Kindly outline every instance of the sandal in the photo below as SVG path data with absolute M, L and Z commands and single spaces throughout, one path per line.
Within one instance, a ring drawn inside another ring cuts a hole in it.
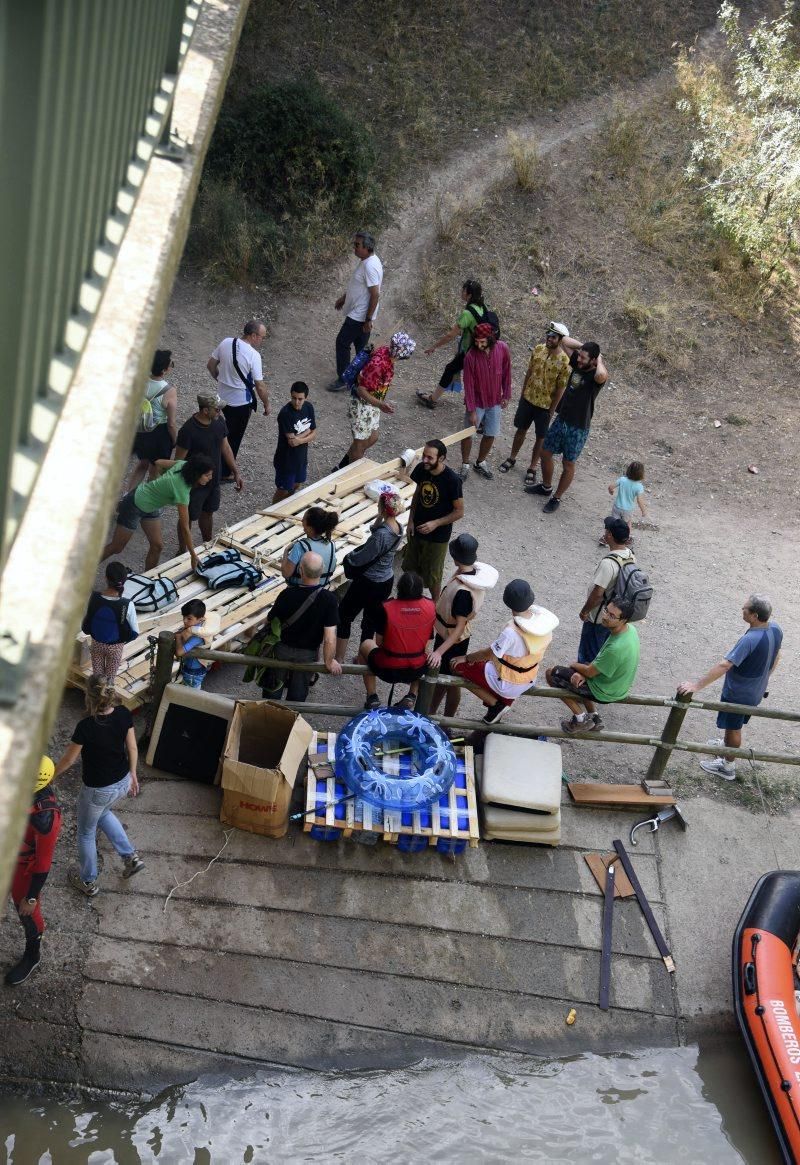
M 537 474 L 536 469 L 532 470 L 529 468 L 526 472 L 523 484 L 524 486 L 533 485 L 536 483 Z
M 380 706 L 380 700 L 376 693 L 365 699 L 364 708 L 367 711 L 377 710 Z
M 419 403 L 431 410 L 435 410 L 437 406 L 437 402 L 433 399 L 431 394 L 424 393 L 418 389 L 415 396 Z
M 409 692 L 399 701 L 393 706 L 399 710 L 413 711 L 416 703 L 416 697 Z
M 499 472 L 505 474 L 509 472 L 516 464 L 516 460 L 511 458 L 506 458 L 501 464 L 498 469 Z

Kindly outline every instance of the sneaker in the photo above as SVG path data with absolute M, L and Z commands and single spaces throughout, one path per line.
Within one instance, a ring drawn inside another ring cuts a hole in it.
M 560 507 L 560 499 L 552 496 L 543 508 L 543 513 L 553 513 Z
M 96 881 L 82 881 L 79 870 L 72 868 L 68 874 L 68 879 L 71 886 L 87 897 L 92 898 L 98 894 L 99 888 Z
M 347 390 L 349 386 L 339 378 L 338 378 L 326 386 L 328 392 L 339 393 Z
M 524 488 L 527 493 L 538 495 L 549 496 L 552 492 L 552 485 L 547 486 L 540 482 L 534 485 L 526 485 Z
M 730 782 L 735 780 L 735 765 L 727 762 L 721 757 L 700 761 L 700 767 L 708 773 L 719 777 Z
M 589 727 L 589 731 L 596 731 L 603 730 L 605 726 L 604 723 L 599 715 L 595 713 L 590 718 L 592 722 Z
M 485 479 L 490 480 L 494 477 L 493 473 L 485 462 L 476 462 L 473 466 L 474 471 Z
M 122 875 L 125 878 L 130 878 L 140 872 L 145 868 L 145 863 L 135 852 L 124 859 Z
M 460 477 L 462 482 L 466 481 L 469 477 L 470 463 L 462 463 L 460 470 Z
M 560 723 L 562 730 L 569 734 L 585 733 L 594 729 L 595 725 L 591 717 L 584 721 L 579 721 L 574 714 L 571 718 L 563 720 Z
M 498 700 L 495 704 L 488 708 L 485 714 L 482 718 L 482 723 L 489 724 L 497 723 L 505 714 L 510 706 Z
M 41 959 L 40 950 L 41 938 L 26 942 L 25 951 L 20 961 L 7 972 L 4 977 L 5 984 L 9 986 L 17 986 L 24 982 L 38 966 Z

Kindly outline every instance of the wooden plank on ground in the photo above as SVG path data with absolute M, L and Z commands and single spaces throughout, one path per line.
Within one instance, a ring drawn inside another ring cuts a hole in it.
M 606 873 L 609 865 L 614 863 L 616 872 L 614 890 L 614 896 L 618 898 L 634 896 L 635 892 L 620 862 L 616 851 L 609 854 L 584 854 L 584 859 L 590 870 L 601 892 L 604 892 L 606 883 Z
M 589 807 L 646 810 L 656 810 L 676 803 L 676 798 L 671 794 L 658 796 L 646 794 L 640 785 L 569 782 L 567 787 L 572 798 L 576 805 Z

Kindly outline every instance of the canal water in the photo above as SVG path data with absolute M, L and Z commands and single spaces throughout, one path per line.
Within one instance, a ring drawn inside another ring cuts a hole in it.
M 0 1159 L 11 1165 L 55 1165 L 157 1162 L 167 1165 L 232 1165 L 267 1162 L 507 1162 L 511 1160 L 594 1163 L 751 1163 L 779 1165 L 774 1138 L 741 1043 L 732 1043 L 711 1050 L 695 1047 L 603 1056 L 587 1055 L 551 1060 L 507 1056 L 471 1057 L 452 1063 L 425 1061 L 407 1069 L 358 1073 L 270 1072 L 239 1080 L 208 1079 L 167 1091 L 149 1101 L 81 1098 L 0 1097 Z

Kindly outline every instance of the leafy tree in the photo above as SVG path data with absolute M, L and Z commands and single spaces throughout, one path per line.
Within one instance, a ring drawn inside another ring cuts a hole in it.
M 775 274 L 786 276 L 789 254 L 797 251 L 800 216 L 800 61 L 792 43 L 794 3 L 787 3 L 782 17 L 774 21 L 761 20 L 748 36 L 741 31 L 739 10 L 727 0 L 719 9 L 719 19 L 733 63 L 727 76 L 715 67 L 703 68 L 684 57 L 678 72 L 684 96 L 678 106 L 693 119 L 698 134 L 692 145 L 687 174 L 700 190 L 707 212 L 716 228 L 736 245 L 746 263 L 752 264 L 765 281 Z

